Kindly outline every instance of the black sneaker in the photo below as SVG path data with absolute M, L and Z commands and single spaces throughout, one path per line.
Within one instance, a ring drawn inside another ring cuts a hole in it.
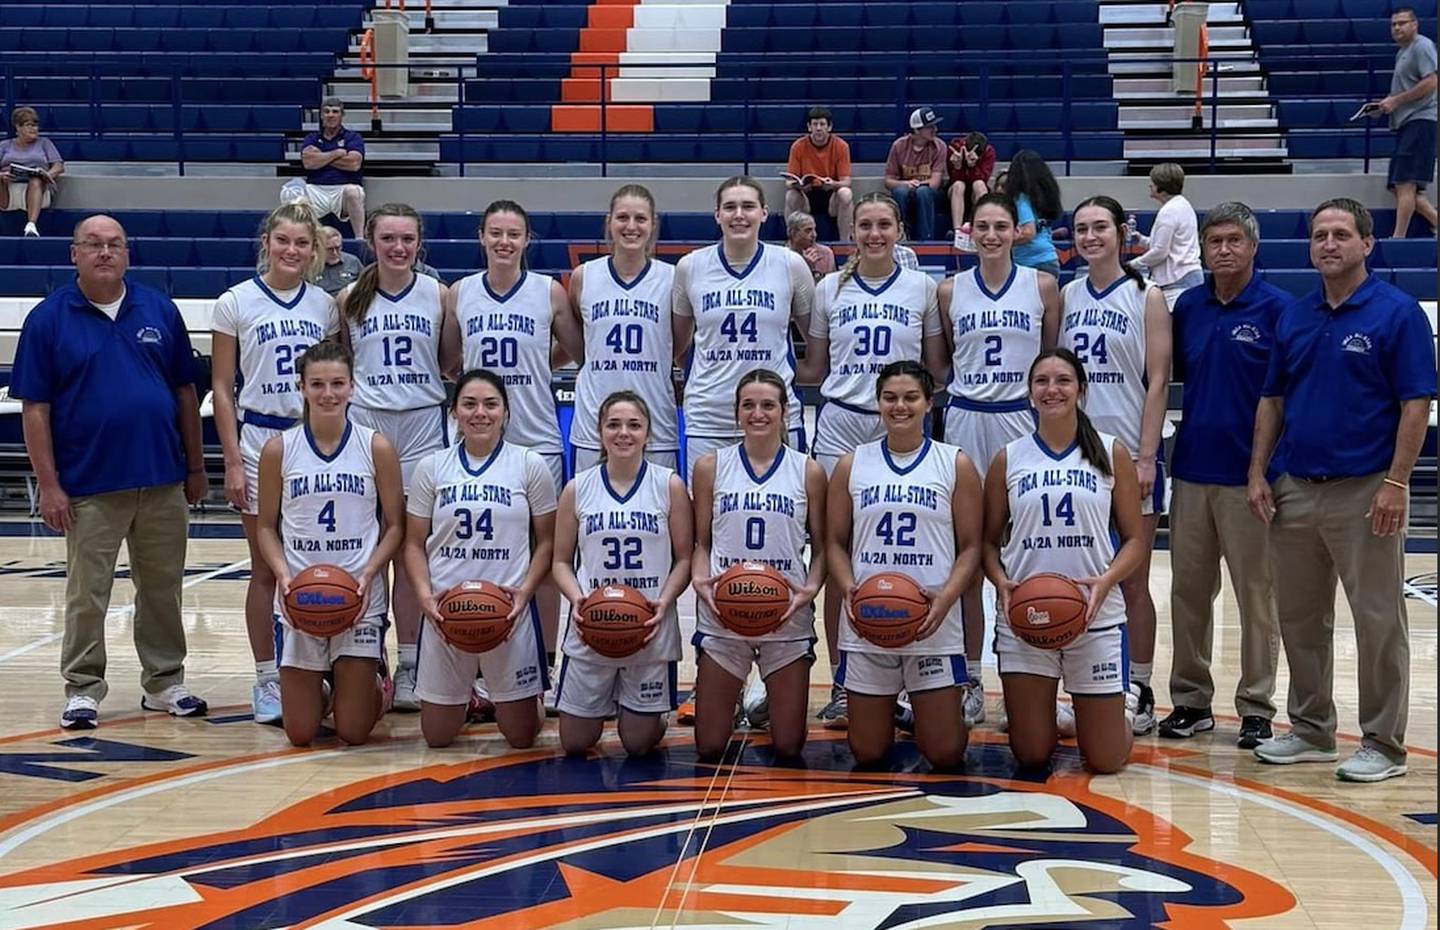
M 1133 719 L 1132 730 L 1133 735 L 1140 736 L 1149 734 L 1156 726 L 1154 710 L 1155 703 L 1152 689 L 1148 685 L 1138 684 L 1139 689 L 1138 706 Z M 1132 682 L 1132 687 L 1135 687 L 1137 683 Z
M 1198 733 L 1214 729 L 1214 719 L 1210 708 L 1194 708 L 1177 705 L 1168 716 L 1158 723 L 1158 733 L 1162 738 L 1175 739 L 1189 738 Z
M 1272 738 L 1273 734 L 1271 723 L 1269 719 L 1256 715 L 1247 715 L 1242 718 L 1237 744 L 1240 748 L 1253 749 L 1258 746 L 1261 742 Z

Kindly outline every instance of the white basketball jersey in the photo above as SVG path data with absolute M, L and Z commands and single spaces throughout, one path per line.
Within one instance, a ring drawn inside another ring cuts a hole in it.
M 484 271 L 467 277 L 457 283 L 457 316 L 462 335 L 464 368 L 468 369 L 488 369 L 501 376 L 506 386 L 511 417 L 505 434 L 510 441 L 541 453 L 558 454 L 563 450 L 551 382 L 551 293 L 553 278 L 527 271 L 505 295 L 491 291 Z
M 348 422 L 340 444 L 331 456 L 320 454 L 307 425 L 302 423 L 283 432 L 281 519 L 281 535 L 287 562 L 293 574 L 313 565 L 330 563 L 358 576 L 373 553 L 379 538 L 378 499 L 372 453 L 373 430 Z M 366 616 L 382 615 L 388 607 L 384 572 L 373 577 Z
M 804 551 L 807 539 L 808 501 L 805 480 L 806 455 L 783 445 L 774 462 L 749 462 L 741 444 L 717 450 L 712 509 L 710 575 L 717 576 L 739 561 L 758 561 L 772 566 L 796 587 L 804 585 L 809 568 Z M 814 616 L 813 605 L 800 609 L 779 629 L 755 640 L 795 640 L 813 637 Z M 704 602 L 697 598 L 697 621 L 700 632 L 707 635 L 736 636 L 722 625 Z
M 1015 439 L 1006 445 L 1006 479 L 1010 516 L 1009 537 L 1000 558 L 1010 579 L 1020 581 L 1039 572 L 1053 572 L 1075 579 L 1099 576 L 1109 569 L 1115 552 L 1110 533 L 1113 477 L 1105 475 L 1082 456 L 1077 442 L 1058 454 L 1044 445 L 1037 433 Z M 1089 629 L 1102 629 L 1126 622 L 1123 597 L 1117 586 L 1110 592 Z M 1107 451 L 1113 450 L 1116 437 L 1101 432 L 1100 439 Z
M 662 261 L 649 261 L 639 276 L 628 284 L 621 282 L 609 257 L 587 262 L 583 267 L 579 308 L 584 334 L 585 363 L 576 375 L 575 415 L 571 429 L 571 444 L 594 451 L 600 448 L 597 420 L 600 405 L 611 392 L 624 389 L 638 393 L 648 405 L 651 416 L 649 450 L 669 451 L 678 449 L 678 432 L 673 379 L 673 343 L 671 313 L 674 266 Z
M 688 254 L 688 295 L 694 316 L 693 346 L 687 363 L 684 407 L 687 435 L 703 437 L 739 436 L 734 414 L 735 387 L 741 376 L 757 367 L 774 371 L 783 378 L 789 394 L 787 429 L 802 429 L 802 411 L 792 384 L 795 364 L 789 333 L 792 293 L 787 249 L 761 243 L 748 266 L 734 269 L 724 256 L 722 244 L 703 248 Z
M 239 408 L 273 416 L 297 418 L 302 414 L 303 400 L 299 391 L 296 363 L 305 350 L 337 330 L 339 323 L 334 301 L 322 289 L 303 283 L 289 301 L 282 300 L 257 277 L 230 288 L 217 303 L 214 325 L 216 331 L 233 335 L 238 345 L 238 365 L 242 383 L 237 400 Z
M 849 481 L 852 504 L 851 559 L 857 584 L 876 574 L 889 571 L 906 575 L 928 590 L 935 590 L 944 585 L 956 558 L 952 500 L 955 484 L 957 447 L 928 439 L 916 452 L 893 457 L 882 440 L 864 444 L 855 449 Z M 928 638 L 894 650 L 876 646 L 856 634 L 847 617 L 840 630 L 840 648 L 851 651 L 887 654 L 957 655 L 964 653 L 963 628 L 959 599 L 937 631 Z
M 1063 318 L 1059 343 L 1075 352 L 1085 366 L 1088 382 L 1084 408 L 1097 430 L 1115 435 L 1131 450 L 1139 449 L 1143 409 L 1147 387 L 1146 360 L 1145 304 L 1150 285 L 1141 288 L 1128 276 L 1123 275 L 1103 291 L 1096 293 L 1088 279 L 1072 281 L 1063 290 Z
M 412 511 L 431 520 L 431 533 L 426 542 L 432 588 L 437 595 L 458 583 L 469 580 L 486 580 L 500 585 L 519 586 L 531 566 L 531 517 L 554 512 L 556 505 L 555 485 L 547 465 L 536 453 L 504 441 L 484 460 L 470 459 L 462 442 L 454 448 L 437 450 L 419 464 L 407 507 Z
M 642 465 L 634 483 L 625 495 L 618 494 L 610 484 L 604 464 L 585 470 L 574 479 L 576 516 L 578 523 L 577 552 L 580 560 L 576 578 L 585 594 L 610 583 L 629 586 L 653 601 L 659 594 L 674 562 L 669 524 L 669 479 L 675 471 L 646 462 Z M 678 615 L 673 604 L 649 644 L 634 655 L 620 659 L 609 659 L 594 652 L 582 642 L 572 620 L 567 629 L 563 647 L 566 655 L 580 657 L 596 663 L 615 666 L 679 660 L 681 654 Z
M 403 411 L 438 405 L 446 399 L 446 391 L 441 379 L 439 353 L 442 315 L 439 281 L 427 275 L 415 274 L 410 285 L 395 296 L 377 290 L 362 323 L 347 322 L 349 339 L 355 356 L 353 403 L 373 409 Z
M 998 404 L 1025 400 L 1028 396 L 1027 379 L 1029 368 L 1040 350 L 1044 309 L 1035 268 L 1013 265 L 1009 279 L 995 293 L 988 290 L 978 268 L 955 275 L 949 309 L 953 345 L 952 378 L 948 388 L 951 395 L 979 404 Z
M 827 275 L 819 284 L 810 334 L 829 339 L 829 372 L 820 389 L 825 399 L 870 412 L 877 411 L 876 376 L 889 363 L 902 360 L 921 361 L 922 343 L 927 328 L 934 333 L 941 331 L 935 314 L 927 321 L 934 285 L 927 274 L 898 266 L 886 281 L 873 286 L 854 273 L 840 286 L 838 272 Z

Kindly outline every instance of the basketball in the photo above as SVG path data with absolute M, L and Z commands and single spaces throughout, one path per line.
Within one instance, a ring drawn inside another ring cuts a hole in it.
M 1032 646 L 1043 649 L 1058 649 L 1067 645 L 1085 631 L 1088 599 L 1082 590 L 1069 578 L 1055 573 L 1039 573 L 1026 578 L 1011 595 L 1008 612 L 1011 629 L 1019 639 Z
M 327 638 L 349 629 L 358 618 L 362 605 L 356 579 L 350 573 L 336 566 L 322 564 L 306 568 L 295 576 L 284 598 L 287 614 L 295 629 L 307 634 Z
M 713 596 L 718 618 L 727 629 L 741 636 L 756 637 L 774 632 L 781 625 L 781 619 L 789 605 L 791 592 L 783 576 L 772 566 L 760 562 L 743 561 L 732 565 L 716 579 Z
M 514 605 L 511 595 L 496 584 L 481 580 L 462 581 L 437 597 L 437 607 L 442 619 L 440 631 L 446 641 L 459 650 L 475 654 L 484 653 L 496 647 L 508 636 L 514 624 L 508 617 Z
M 851 622 L 857 633 L 873 644 L 888 648 L 897 648 L 911 643 L 929 611 L 931 602 L 927 594 L 909 577 L 898 573 L 886 572 L 870 576 L 856 588 L 852 596 Z
M 606 585 L 598 588 L 584 599 L 577 614 L 576 623 L 581 639 L 594 651 L 607 658 L 622 658 L 632 655 L 640 649 L 648 632 L 642 625 L 653 616 L 653 609 L 644 596 L 634 589 L 623 585 Z

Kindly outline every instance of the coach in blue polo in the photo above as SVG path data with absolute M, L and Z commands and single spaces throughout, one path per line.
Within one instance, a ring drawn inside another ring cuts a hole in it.
M 142 668 L 142 708 L 183 716 L 203 715 L 207 706 L 183 686 L 186 645 L 181 619 L 181 593 L 187 541 L 188 506 L 204 497 L 206 486 L 190 341 L 178 309 L 163 293 L 126 279 L 128 247 L 124 230 L 112 217 L 89 216 L 75 227 L 70 252 L 78 277 L 37 304 L 25 318 L 15 356 L 10 394 L 21 401 L 25 444 L 38 482 L 41 517 L 50 528 L 65 535 L 67 559 L 65 627 L 61 653 L 67 700 L 59 725 L 67 729 L 94 729 L 106 690 L 106 620 L 120 544 L 126 542 L 134 591 L 133 635 Z
M 1333 697 L 1333 635 L 1336 580 L 1342 581 L 1356 630 L 1361 748 L 1335 770 L 1341 780 L 1374 782 L 1405 774 L 1410 665 L 1408 622 L 1402 591 L 1409 480 L 1425 434 L 1436 377 L 1433 333 L 1416 299 L 1368 274 L 1365 261 L 1374 246 L 1372 214 L 1355 200 L 1340 198 L 1323 202 L 1310 217 L 1310 256 L 1321 277 L 1321 289 L 1289 305 L 1280 317 L 1262 401 L 1258 404 L 1248 492 L 1251 509 L 1270 529 L 1278 619 L 1290 671 L 1289 734 L 1261 743 L 1254 751 L 1261 761 L 1280 764 L 1335 761 L 1337 720 Z M 1277 441 L 1283 473 L 1272 489 L 1264 475 Z
M 1267 528 L 1250 517 L 1246 491 L 1255 413 L 1267 372 L 1278 316 L 1291 296 L 1263 280 L 1253 266 L 1260 238 L 1257 218 L 1246 204 L 1229 201 L 1208 211 L 1198 237 L 1209 276 L 1204 284 L 1183 291 L 1173 311 L 1174 379 L 1184 383 L 1182 414 L 1173 452 L 1170 541 L 1172 571 L 1171 618 L 1174 645 L 1170 687 L 1173 710 L 1157 727 L 1161 738 L 1185 738 L 1213 728 L 1212 697 L 1213 604 L 1221 588 L 1220 563 L 1223 558 L 1238 601 L 1240 625 L 1239 650 L 1240 675 L 1233 702 L 1241 721 L 1237 743 L 1249 749 L 1272 736 L 1273 698 L 1280 643 L 1272 584 Z

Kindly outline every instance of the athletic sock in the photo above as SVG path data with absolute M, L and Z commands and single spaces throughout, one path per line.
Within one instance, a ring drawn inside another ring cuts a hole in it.
M 276 660 L 272 660 L 274 659 L 255 663 L 255 668 L 257 681 L 262 682 L 278 679 L 278 669 Z
M 1153 662 L 1142 662 L 1130 661 L 1130 674 L 1131 680 L 1139 683 L 1149 688 L 1152 672 Z
M 404 667 L 413 668 L 417 665 L 418 644 L 410 644 L 402 643 L 397 646 L 398 660 L 398 664 Z

